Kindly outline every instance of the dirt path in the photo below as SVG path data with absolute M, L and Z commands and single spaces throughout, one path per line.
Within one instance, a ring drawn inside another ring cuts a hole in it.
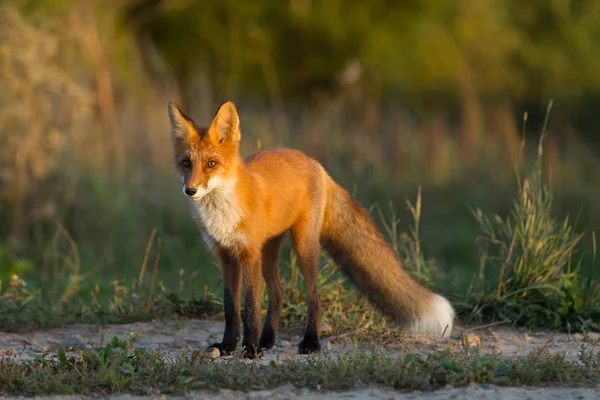
M 600 388 L 595 389 L 589 388 L 516 388 L 494 387 L 454 388 L 442 389 L 435 392 L 424 392 L 400 393 L 385 389 L 367 389 L 333 393 L 329 392 L 318 392 L 295 388 L 290 385 L 271 390 L 247 393 L 228 390 L 191 392 L 184 397 L 168 397 L 174 400 L 211 399 L 220 400 L 243 399 L 294 399 L 317 399 L 321 400 L 354 399 L 404 399 L 426 400 L 455 399 L 460 400 L 464 399 L 475 400 L 483 399 L 488 400 L 566 400 L 570 399 L 583 400 L 598 400 Z M 36 397 L 36 399 L 53 400 L 96 400 L 100 397 L 87 397 L 71 395 L 67 396 L 58 396 Z M 152 398 L 148 397 L 126 395 L 115 395 L 110 397 L 111 400 L 147 400 Z M 0 400 L 20 399 L 20 397 L 9 398 L 0 396 Z M 162 400 L 161 397 L 153 398 Z
M 0 355 L 7 352 L 17 353 L 19 358 L 25 360 L 31 359 L 42 353 L 45 349 L 52 350 L 59 346 L 68 347 L 86 347 L 90 345 L 105 343 L 115 336 L 122 339 L 130 332 L 137 333 L 141 338 L 137 347 L 148 349 L 161 348 L 177 354 L 184 350 L 192 350 L 204 347 L 221 339 L 223 326 L 221 322 L 201 321 L 167 321 L 165 322 L 150 322 L 115 325 L 104 327 L 97 325 L 80 325 L 23 333 L 8 333 L 0 332 Z M 586 344 L 586 339 L 580 334 L 571 335 L 560 333 L 530 332 L 526 330 L 503 327 L 492 327 L 473 331 L 457 328 L 448 342 L 436 343 L 427 340 L 408 337 L 387 345 L 383 348 L 366 344 L 353 344 L 351 336 L 343 339 L 324 337 L 322 344 L 325 352 L 341 352 L 357 348 L 390 354 L 415 353 L 423 356 L 435 351 L 450 349 L 456 351 L 462 348 L 461 335 L 466 332 L 470 346 L 481 343 L 484 354 L 500 353 L 507 357 L 525 357 L 534 351 L 543 351 L 552 354 L 563 351 L 568 359 L 576 358 L 580 345 Z M 272 350 L 265 352 L 265 362 L 275 359 L 304 357 L 296 354 L 296 347 L 301 337 L 282 334 L 279 338 L 276 345 Z M 597 339 L 599 334 L 590 334 Z
M 160 348 L 175 355 L 185 350 L 202 348 L 221 339 L 223 323 L 204 321 L 168 321 L 125 324 L 105 327 L 90 325 L 79 325 L 20 334 L 0 332 L 0 354 L 11 354 L 26 362 L 41 354 L 45 349 L 52 350 L 59 346 L 83 348 L 109 341 L 114 335 L 123 338 L 132 331 L 141 337 L 137 347 L 148 349 Z M 322 343 L 326 353 L 339 353 L 358 348 L 390 355 L 398 355 L 410 352 L 425 356 L 432 352 L 445 349 L 458 350 L 462 348 L 461 335 L 466 332 L 470 345 L 482 344 L 483 354 L 500 353 L 504 356 L 518 358 L 537 352 L 548 354 L 563 352 L 567 359 L 575 359 L 580 346 L 588 339 L 579 334 L 572 335 L 557 333 L 531 332 L 521 329 L 513 329 L 505 327 L 491 327 L 472 331 L 458 328 L 447 343 L 433 343 L 424 339 L 406 338 L 383 348 L 367 344 L 356 344 L 349 338 L 325 338 Z M 319 398 L 323 399 L 346 398 L 364 398 L 433 399 L 444 398 L 493 399 L 563 399 L 570 398 L 585 399 L 600 398 L 600 389 L 574 389 L 562 388 L 538 389 L 482 387 L 446 389 L 431 393 L 399 393 L 383 389 L 369 389 L 338 393 L 327 393 L 294 388 L 290 386 L 267 391 L 245 393 L 222 390 L 216 393 L 195 392 L 185 398 L 199 398 L 207 396 L 225 399 L 236 397 L 255 398 Z M 305 357 L 296 354 L 296 347 L 301 337 L 282 335 L 274 349 L 266 352 L 264 359 L 255 362 L 268 364 L 272 360 L 278 360 Z M 78 399 L 83 397 L 58 396 L 49 398 Z M 116 396 L 115 398 L 138 399 L 134 396 Z

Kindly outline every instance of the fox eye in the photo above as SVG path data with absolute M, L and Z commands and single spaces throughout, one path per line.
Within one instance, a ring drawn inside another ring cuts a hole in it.
M 191 167 L 192 165 L 191 161 L 187 159 L 186 159 L 181 162 L 181 164 L 182 166 L 187 169 Z
M 217 162 L 213 160 L 210 160 L 207 164 L 208 167 L 210 168 L 214 168 L 216 166 Z

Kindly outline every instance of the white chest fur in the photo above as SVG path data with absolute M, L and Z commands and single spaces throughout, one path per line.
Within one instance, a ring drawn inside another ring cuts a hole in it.
M 213 190 L 201 199 L 193 202 L 193 206 L 197 214 L 197 217 L 203 228 L 203 233 L 204 239 L 207 245 L 212 248 L 217 243 L 226 248 L 232 248 L 241 245 L 245 240 L 244 234 L 238 230 L 238 225 L 242 218 L 242 211 L 237 203 L 235 196 L 232 191 L 227 188 L 218 188 Z

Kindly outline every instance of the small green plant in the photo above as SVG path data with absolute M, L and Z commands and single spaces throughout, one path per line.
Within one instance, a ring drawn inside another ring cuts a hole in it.
M 551 107 L 550 103 L 535 162 L 526 174 L 523 180 L 519 180 L 519 194 L 513 205 L 511 215 L 507 217 L 485 215 L 479 208 L 474 211 L 474 215 L 483 233 L 483 252 L 479 278 L 480 290 L 471 294 L 468 320 L 479 322 L 490 320 L 502 320 L 517 324 L 566 330 L 599 329 L 598 323 L 600 316 L 600 295 L 597 290 L 583 290 L 585 286 L 581 280 L 580 264 L 577 260 L 577 247 L 583 235 L 576 232 L 568 216 L 561 220 L 552 215 L 553 195 L 551 188 L 543 179 L 543 141 L 546 135 L 545 128 Z M 586 284 L 591 289 L 591 281 Z
M 32 264 L 30 261 L 19 258 L 12 252 L 8 246 L 0 244 L 0 292 L 1 290 L 2 282 L 8 282 L 11 280 L 13 275 L 22 276 L 27 273 L 32 269 Z
M 421 187 L 419 187 L 414 205 L 410 200 L 406 199 L 406 205 L 412 219 L 412 225 L 406 233 L 400 230 L 400 222 L 395 209 L 392 203 L 389 204 L 389 218 L 384 214 L 380 207 L 376 207 L 380 222 L 394 251 L 402 263 L 403 267 L 407 269 L 409 273 L 421 283 L 431 288 L 436 287 L 432 277 L 435 266 L 432 260 L 425 258 L 424 252 L 421 243 L 420 230 L 420 226 L 422 214 L 422 202 Z

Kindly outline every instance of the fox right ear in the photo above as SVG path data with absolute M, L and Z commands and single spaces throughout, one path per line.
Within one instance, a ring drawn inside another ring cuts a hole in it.
M 171 130 L 171 138 L 175 140 L 183 140 L 187 138 L 192 128 L 192 121 L 179 107 L 174 101 L 169 101 L 168 106 L 169 115 Z

